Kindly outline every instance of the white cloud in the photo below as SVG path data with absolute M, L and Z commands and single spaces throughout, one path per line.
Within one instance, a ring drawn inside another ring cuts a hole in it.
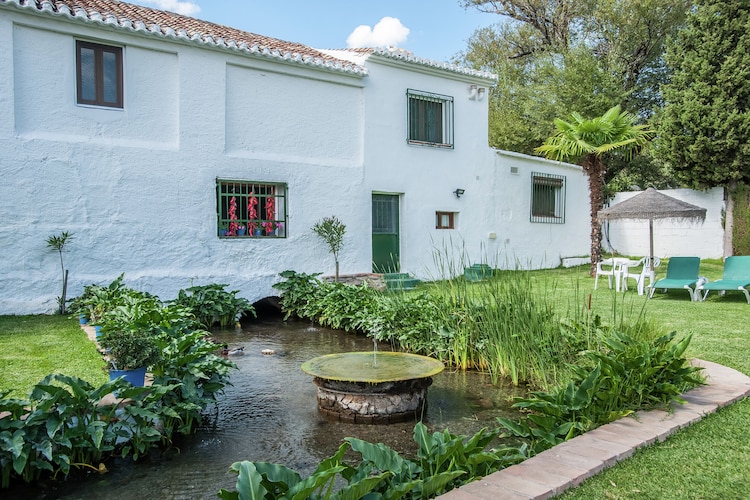
M 403 25 L 399 19 L 391 17 L 384 17 L 373 27 L 362 25 L 358 26 L 347 38 L 346 43 L 349 48 L 370 47 L 397 46 L 406 40 L 410 32 L 408 28 Z
M 142 0 L 142 4 L 151 4 L 155 6 L 159 9 L 168 11 L 188 16 L 193 16 L 199 13 L 201 10 L 200 6 L 195 2 L 174 0 Z

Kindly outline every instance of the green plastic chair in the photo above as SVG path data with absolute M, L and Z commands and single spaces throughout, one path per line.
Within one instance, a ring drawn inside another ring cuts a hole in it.
M 750 286 L 750 256 L 730 256 L 725 260 L 722 279 L 700 285 L 697 289 L 699 292 L 699 299 L 703 301 L 711 290 L 716 290 L 722 294 L 727 291 L 742 291 L 747 299 L 748 304 L 750 304 L 750 292 L 748 289 Z M 700 295 L 700 290 L 704 291 L 702 298 Z
M 688 291 L 691 301 L 695 301 L 699 295 L 694 292 L 699 278 L 700 257 L 673 257 L 669 259 L 666 277 L 658 280 L 654 283 L 649 285 L 650 289 L 649 298 L 652 298 L 656 289 L 684 289 Z

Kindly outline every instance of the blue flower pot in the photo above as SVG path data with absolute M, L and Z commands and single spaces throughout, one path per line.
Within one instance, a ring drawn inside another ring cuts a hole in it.
M 237 232 L 237 236 L 244 236 L 246 233 L 246 229 L 238 229 Z
M 81 325 L 85 325 L 88 323 L 88 319 L 85 314 L 80 314 L 79 317 L 79 321 Z
M 98 325 L 94 326 L 96 337 L 97 341 L 102 336 L 101 329 L 102 327 Z
M 132 385 L 138 387 L 142 387 L 145 385 L 145 381 L 146 367 L 142 367 L 134 370 L 110 370 L 109 373 L 111 382 L 119 377 L 123 377 L 125 381 L 129 382 Z

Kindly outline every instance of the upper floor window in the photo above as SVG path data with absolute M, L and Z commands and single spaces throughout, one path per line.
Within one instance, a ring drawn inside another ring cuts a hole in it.
M 536 172 L 532 172 L 531 215 L 531 222 L 554 223 L 561 224 L 565 222 L 565 176 Z
M 123 108 L 123 65 L 122 48 L 81 41 L 76 41 L 77 98 L 77 103 L 81 104 L 119 108 Z
M 223 237 L 286 237 L 286 183 L 268 183 L 253 181 L 217 179 L 217 212 L 218 236 Z
M 407 139 L 408 143 L 426 145 L 449 148 L 453 147 L 453 97 L 407 89 L 408 113 L 408 134 Z

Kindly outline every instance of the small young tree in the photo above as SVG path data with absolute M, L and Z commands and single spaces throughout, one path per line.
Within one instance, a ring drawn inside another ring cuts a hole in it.
M 340 251 L 343 246 L 343 240 L 346 230 L 346 226 L 334 216 L 324 218 L 313 225 L 312 229 L 328 246 L 330 251 L 333 255 L 335 260 L 335 280 L 339 281 L 339 261 L 338 257 Z
M 59 300 L 59 314 L 65 314 L 66 291 L 67 287 L 68 271 L 64 268 L 63 251 L 68 240 L 72 239 L 73 235 L 66 231 L 57 236 L 53 235 L 47 238 L 47 246 L 59 253 L 60 259 L 63 283 L 62 288 L 62 294 Z

